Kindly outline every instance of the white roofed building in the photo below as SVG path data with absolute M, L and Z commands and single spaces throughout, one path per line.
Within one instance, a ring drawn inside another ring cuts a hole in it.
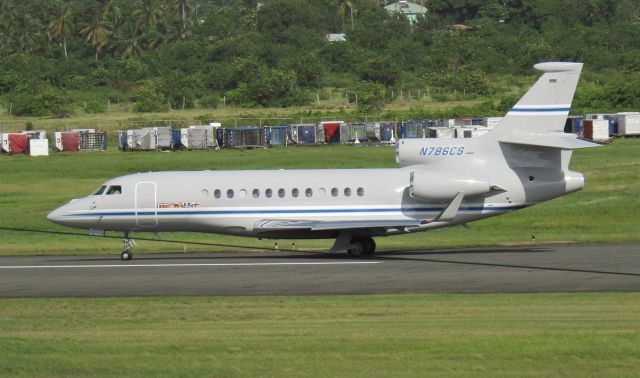
M 412 23 L 416 22 L 418 17 L 426 15 L 427 12 L 427 8 L 419 4 L 417 4 L 407 1 L 401 0 L 394 3 L 388 5 L 384 7 L 389 13 L 394 14 L 402 14 L 408 18 Z

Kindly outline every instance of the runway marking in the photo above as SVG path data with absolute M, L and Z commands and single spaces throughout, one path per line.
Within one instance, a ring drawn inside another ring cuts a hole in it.
M 67 269 L 72 268 L 124 268 L 147 267 L 209 267 L 242 266 L 246 266 L 250 267 L 255 266 L 303 266 L 326 265 L 351 265 L 374 264 L 383 263 L 379 261 L 363 261 L 357 262 L 351 261 L 353 262 L 301 262 L 279 263 L 197 263 L 153 264 L 132 264 L 120 265 L 116 264 L 94 265 L 42 265 L 20 266 L 0 266 L 0 269 L 10 270 L 11 269 L 50 269 L 63 268 Z

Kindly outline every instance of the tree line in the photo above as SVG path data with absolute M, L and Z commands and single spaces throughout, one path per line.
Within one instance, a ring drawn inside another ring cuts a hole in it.
M 146 112 L 200 105 L 214 108 L 220 101 L 241 106 L 291 106 L 311 103 L 310 93 L 321 87 L 342 87 L 359 94 L 364 110 L 383 106 L 386 92 L 428 87 L 459 92 L 501 103 L 497 95 L 520 77 L 533 75 L 531 65 L 542 60 L 584 61 L 586 74 L 576 101 L 582 108 L 603 111 L 640 109 L 640 97 L 634 94 L 640 86 L 640 13 L 638 1 L 572 0 L 429 0 L 427 14 L 413 21 L 400 14 L 391 14 L 382 7 L 391 1 L 365 0 L 107 0 L 5 0 L 0 3 L 0 98 L 11 102 L 14 115 L 47 115 L 68 113 L 82 100 L 84 112 L 104 112 L 107 101 L 129 101 L 135 111 Z M 346 42 L 328 42 L 327 33 L 346 33 Z

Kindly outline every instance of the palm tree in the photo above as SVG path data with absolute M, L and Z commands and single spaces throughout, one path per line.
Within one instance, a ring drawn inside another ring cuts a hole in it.
M 177 15 L 181 15 L 182 20 L 183 24 L 185 23 L 187 14 L 191 13 L 193 7 L 191 3 L 191 0 L 173 0 L 171 7 L 173 14 Z
M 342 17 L 344 23 L 350 23 L 352 30 L 353 28 L 353 16 L 354 0 L 337 0 L 338 4 L 338 10 Z
M 111 23 L 98 17 L 96 17 L 93 22 L 84 24 L 82 29 L 80 30 L 80 34 L 84 37 L 86 42 L 89 42 L 96 52 L 95 57 L 95 61 L 97 62 L 99 54 L 102 50 L 109 42 L 109 28 L 111 27 Z
M 60 15 L 50 22 L 47 31 L 47 33 L 49 40 L 57 39 L 61 37 L 62 38 L 65 60 L 68 58 L 66 39 L 71 35 L 71 29 L 70 20 L 71 13 L 67 3 L 65 4 Z
M 136 21 L 136 24 L 139 32 L 143 32 L 155 26 L 161 18 L 163 13 L 163 8 L 158 0 L 142 0 L 140 4 L 140 8 L 136 9 L 132 14 L 132 15 Z
M 182 20 L 181 28 L 180 33 L 180 38 L 186 39 L 187 33 L 187 23 L 186 16 L 192 12 L 192 8 L 191 0 L 173 0 L 171 7 L 172 13 L 175 15 L 181 16 Z
M 107 20 L 111 19 L 113 24 L 114 37 L 117 37 L 117 28 L 120 23 L 120 19 L 122 16 L 122 12 L 119 6 L 117 0 L 106 0 L 103 4 L 101 9 L 102 17 L 103 19 Z

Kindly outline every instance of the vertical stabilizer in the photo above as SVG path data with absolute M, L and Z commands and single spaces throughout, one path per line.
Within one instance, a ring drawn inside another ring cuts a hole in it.
M 557 62 L 538 63 L 533 67 L 544 72 L 544 73 L 507 114 L 493 132 L 499 141 L 505 142 L 537 145 L 572 149 L 573 148 L 587 147 L 594 144 L 577 140 L 575 136 L 562 133 L 570 109 L 582 68 L 583 63 Z

